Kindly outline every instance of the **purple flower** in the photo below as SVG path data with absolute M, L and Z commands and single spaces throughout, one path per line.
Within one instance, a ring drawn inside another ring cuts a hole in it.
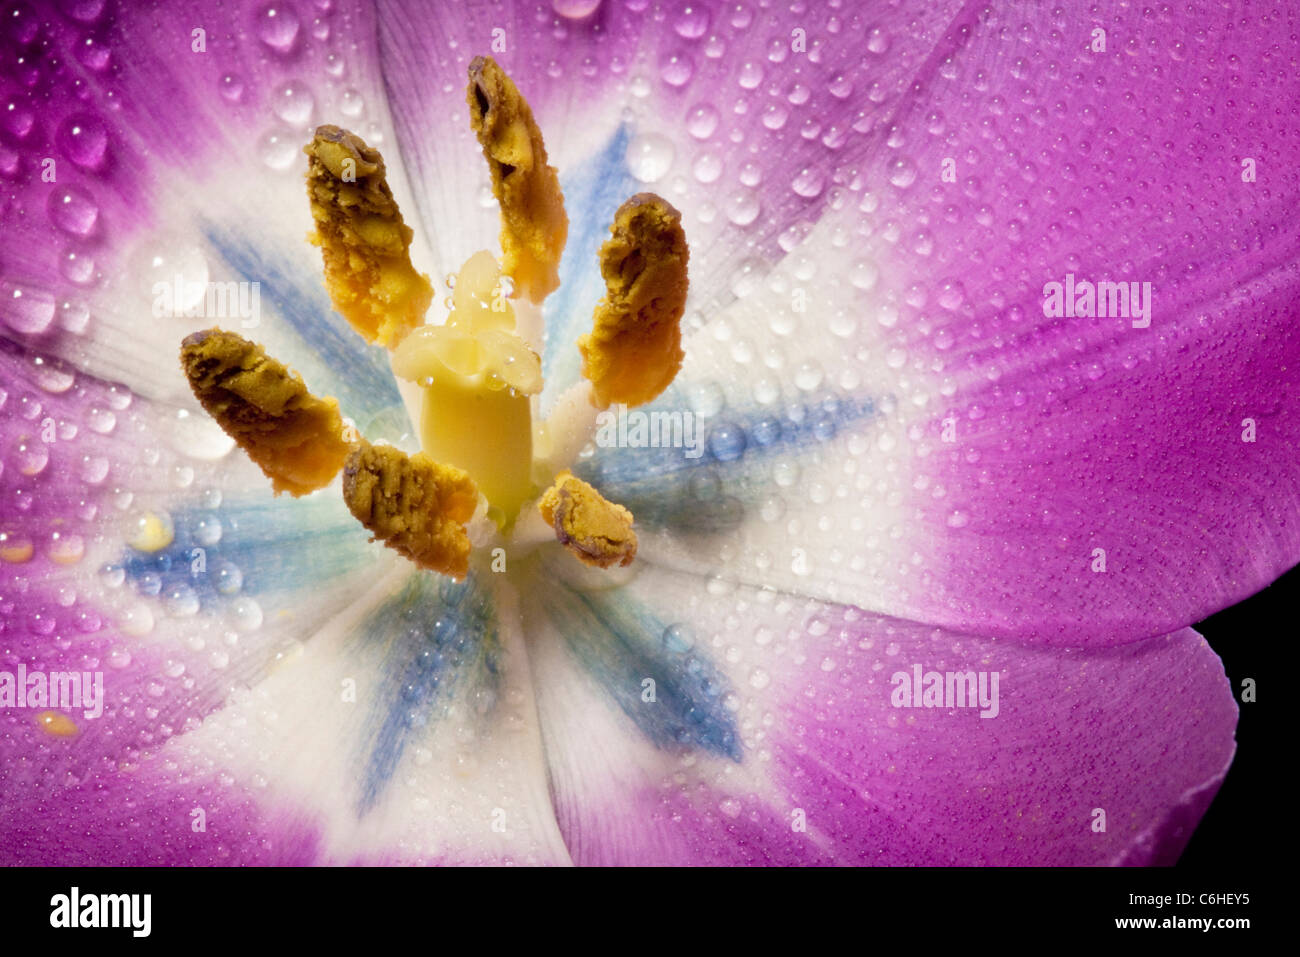
M 1220 661 L 1189 624 L 1264 587 L 1300 557 L 1296 365 L 1298 92 L 1282 17 L 1126 8 L 1097 19 L 1082 7 L 955 3 L 862 11 L 853 3 L 618 0 L 436 4 L 287 0 L 222 6 L 69 0 L 4 8 L 0 79 L 0 862 L 7 863 L 643 863 L 1142 864 L 1174 861 L 1230 765 L 1237 711 Z M 332 487 L 300 500 L 273 497 L 266 479 L 196 405 L 175 358 L 184 335 L 220 323 L 262 343 L 375 439 L 414 449 L 413 431 L 383 350 L 366 346 L 329 307 L 302 182 L 303 146 L 318 123 L 346 125 L 385 153 L 394 192 L 416 234 L 413 261 L 439 281 L 496 240 L 498 217 L 464 103 L 466 67 L 479 54 L 494 56 L 529 99 L 561 177 L 570 224 L 559 289 L 546 301 L 543 413 L 580 377 L 577 342 L 603 289 L 596 255 L 617 206 L 649 189 L 679 208 L 691 251 L 682 374 L 636 421 L 614 421 L 573 471 L 635 515 L 641 548 L 627 569 L 583 568 L 553 543 L 477 565 L 461 585 L 372 544 Z M 636 430 L 653 421 L 683 424 L 680 442 Z

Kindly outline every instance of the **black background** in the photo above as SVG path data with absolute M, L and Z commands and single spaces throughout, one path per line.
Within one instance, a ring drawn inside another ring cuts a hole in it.
M 1282 672 L 1286 666 L 1280 660 L 1282 649 L 1294 639 L 1297 588 L 1300 584 L 1300 565 L 1252 597 L 1195 625 L 1222 659 L 1241 712 L 1236 736 L 1238 749 L 1228 776 L 1179 861 L 1179 867 L 1239 867 L 1263 857 L 1278 823 L 1261 807 L 1261 796 L 1282 785 L 1277 775 L 1287 766 L 1263 741 L 1268 694 L 1259 687 L 1268 675 Z M 1257 703 L 1241 703 L 1241 681 L 1246 678 L 1256 679 Z M 1266 772 L 1273 777 L 1272 789 L 1265 782 Z

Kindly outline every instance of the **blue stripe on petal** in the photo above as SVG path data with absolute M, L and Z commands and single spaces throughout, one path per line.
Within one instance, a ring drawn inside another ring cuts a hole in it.
M 328 383 L 328 392 L 338 398 L 343 414 L 353 419 L 369 440 L 383 439 L 408 448 L 399 439 L 412 433 L 384 348 L 368 345 L 332 307 L 319 273 L 304 273 L 276 254 L 274 247 L 262 246 L 247 238 L 208 222 L 203 229 L 207 243 L 241 280 L 260 283 L 261 305 L 286 322 L 300 342 L 296 355 L 311 355 L 317 370 L 303 370 L 312 383 L 322 374 Z M 304 363 L 280 356 L 296 368 Z
M 374 733 L 367 744 L 358 810 L 363 814 L 374 806 L 388 784 L 408 743 L 420 735 L 424 727 L 444 714 L 454 697 L 481 713 L 493 707 L 499 691 L 499 634 L 492 597 L 472 573 L 462 584 L 440 575 L 418 572 L 411 575 L 403 589 L 380 606 L 356 629 L 356 640 L 383 645 L 382 677 L 373 714 Z
M 813 454 L 817 447 L 878 414 L 877 398 L 826 395 L 781 409 L 757 408 L 729 410 L 706 420 L 695 417 L 699 434 L 686 436 L 698 444 L 699 456 L 689 458 L 685 447 L 599 447 L 593 456 L 575 467 L 575 474 L 599 489 L 604 496 L 630 509 L 641 527 L 703 533 L 729 528 L 742 521 L 748 508 L 773 489 L 770 461 L 780 455 L 797 457 Z M 674 387 L 653 405 L 629 411 L 628 416 L 656 412 L 690 414 L 680 390 Z
M 743 758 L 738 733 L 724 700 L 730 689 L 728 681 L 695 645 L 692 637 L 683 626 L 664 622 L 644 606 L 629 598 L 626 590 L 578 591 L 564 584 L 548 582 L 533 592 L 575 656 L 618 706 L 658 748 L 675 751 L 698 749 L 739 762 Z
M 179 608 L 188 606 L 207 613 L 220 611 L 239 596 L 292 591 L 319 586 L 354 570 L 374 559 L 365 534 L 336 494 L 293 500 L 272 497 L 268 494 L 244 500 L 232 500 L 208 509 L 196 503 L 181 506 L 168 515 L 173 527 L 173 541 L 165 548 L 149 553 L 127 547 L 119 560 L 104 570 L 110 578 L 123 573 L 137 591 Z
M 606 291 L 599 267 L 598 250 L 610 234 L 609 227 L 619 206 L 638 191 L 639 183 L 627 172 L 626 153 L 632 135 L 628 126 L 621 126 L 602 150 L 584 164 L 564 171 L 561 183 L 570 220 L 570 231 L 560 271 L 561 285 L 546 301 L 544 311 L 546 338 L 543 354 L 543 370 L 549 400 L 580 379 L 580 358 L 576 344 L 578 337 L 590 330 L 593 309 Z

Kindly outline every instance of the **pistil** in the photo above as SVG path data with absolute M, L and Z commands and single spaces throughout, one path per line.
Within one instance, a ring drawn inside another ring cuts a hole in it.
M 393 352 L 394 373 L 422 387 L 418 426 L 422 448 L 434 459 L 466 470 L 489 501 L 489 514 L 502 529 L 512 525 L 522 505 L 537 494 L 532 479 L 532 434 L 531 397 L 543 387 L 539 358 L 518 334 L 513 307 L 506 295 L 500 269 L 492 256 L 484 250 L 469 259 L 455 280 L 452 311 L 445 326 L 422 326 L 407 337 Z

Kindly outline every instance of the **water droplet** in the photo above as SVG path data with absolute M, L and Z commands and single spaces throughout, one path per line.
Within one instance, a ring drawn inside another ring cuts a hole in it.
M 117 423 L 116 416 L 112 411 L 98 407 L 92 407 L 87 414 L 86 423 L 88 428 L 99 434 L 108 434 L 114 430 Z
M 782 103 L 774 102 L 765 107 L 762 117 L 762 123 L 769 130 L 779 130 L 786 124 L 790 112 Z
M 219 80 L 219 89 L 222 97 L 229 102 L 238 103 L 242 101 L 244 90 L 244 84 L 236 75 L 226 74 Z
M 200 608 L 200 599 L 192 587 L 184 583 L 174 585 L 169 588 L 165 597 L 165 605 L 168 613 L 175 617 L 190 617 L 196 614 Z
M 177 233 L 151 236 L 148 246 L 142 247 L 131 255 L 128 274 L 132 283 L 139 282 L 140 288 L 151 289 L 158 283 L 167 287 L 171 316 L 182 316 L 185 310 L 197 305 L 204 298 L 209 275 L 208 260 L 189 236 Z
M 686 85 L 692 78 L 694 71 L 694 61 L 689 55 L 683 52 L 671 52 L 660 59 L 660 77 L 671 86 L 678 87 Z
M 716 130 L 720 118 L 717 109 L 708 104 L 698 104 L 688 114 L 686 124 L 688 132 L 697 139 L 706 140 L 710 138 Z
M 209 416 L 192 414 L 189 410 L 182 409 L 176 411 L 176 420 L 168 434 L 174 448 L 182 454 L 201 460 L 217 460 L 228 454 L 234 447 L 234 442 Z
M 889 180 L 894 186 L 905 189 L 913 184 L 917 176 L 917 170 L 912 161 L 905 157 L 897 157 L 890 166 Z
M 601 0 L 552 0 L 552 8 L 560 16 L 570 19 L 581 19 L 591 15 L 600 7 Z
M 124 531 L 124 537 L 128 545 L 137 550 L 148 553 L 158 552 L 171 544 L 174 539 L 174 528 L 170 515 L 165 512 L 155 512 L 149 511 L 128 518 Z
M 360 116 L 364 108 L 364 100 L 361 94 L 354 89 L 350 88 L 342 92 L 339 107 L 340 112 L 347 117 L 354 118 Z
M 260 627 L 263 621 L 263 612 L 258 603 L 250 598 L 245 597 L 236 600 L 233 604 L 231 610 L 235 627 L 242 631 L 253 631 Z
M 73 186 L 61 186 L 53 190 L 47 202 L 47 212 L 54 226 L 67 234 L 78 237 L 86 237 L 92 233 L 98 221 L 99 209 L 89 194 L 80 188 Z
M 109 465 L 107 458 L 100 456 L 87 455 L 82 458 L 80 469 L 80 475 L 83 481 L 91 485 L 97 485 L 103 482 L 108 475 Z
M 701 184 L 707 184 L 717 181 L 722 171 L 722 164 L 720 159 L 714 154 L 710 152 L 704 152 L 697 157 L 693 164 L 692 170 L 695 177 Z
M 804 391 L 811 391 L 820 386 L 824 378 L 824 373 L 819 364 L 811 359 L 802 363 L 796 370 L 794 380 L 796 387 Z
M 693 413 L 700 418 L 707 418 L 718 414 L 725 405 L 725 396 L 721 387 L 715 382 L 694 383 L 687 387 L 687 400 Z
M 672 141 L 664 135 L 650 133 L 636 136 L 630 141 L 626 150 L 625 158 L 630 174 L 643 183 L 654 183 L 667 174 L 673 163 L 675 156 L 675 151 Z
M 869 260 L 864 259 L 858 261 L 853 264 L 850 275 L 850 282 L 855 288 L 866 291 L 872 289 L 877 283 L 879 276 L 879 270 L 875 263 Z
M 809 167 L 802 170 L 796 175 L 792 183 L 792 187 L 795 193 L 806 198 L 813 198 L 819 195 L 824 188 L 825 182 L 824 174 L 821 170 Z
M 709 22 L 709 14 L 701 2 L 687 2 L 679 5 L 673 21 L 673 28 L 678 35 L 687 39 L 696 39 L 704 35 L 707 30 Z
M 20 333 L 33 335 L 43 333 L 53 321 L 55 314 L 55 302 L 52 296 L 43 292 L 26 290 L 6 284 L 0 284 L 0 312 L 3 316 L 6 325 Z
M 752 687 L 758 690 L 766 688 L 770 684 L 771 678 L 769 673 L 765 670 L 761 668 L 756 668 L 750 673 L 749 682 Z
M 277 53 L 286 54 L 292 52 L 297 42 L 300 30 L 300 21 L 292 9 L 286 4 L 278 0 L 263 6 L 255 16 L 256 34 L 263 43 Z
M 32 477 L 41 473 L 47 464 L 49 459 L 48 447 L 37 437 L 21 437 L 13 449 L 12 464 L 25 476 Z
M 76 164 L 88 169 L 98 169 L 103 162 L 107 151 L 108 137 L 107 127 L 98 117 L 83 114 L 69 117 L 60 128 L 59 141 L 63 152 Z
M 196 520 L 193 527 L 193 538 L 199 545 L 207 547 L 216 545 L 221 541 L 223 533 L 223 527 L 220 519 L 212 515 L 204 515 Z
M 242 587 L 243 579 L 241 570 L 231 562 L 222 562 L 214 571 L 213 575 L 214 585 L 217 591 L 223 595 L 230 595 L 237 594 Z
M 683 653 L 689 651 L 694 645 L 694 637 L 688 628 L 681 624 L 674 624 L 667 627 L 662 635 L 662 642 L 667 650 L 674 653 Z
M 734 461 L 743 455 L 747 444 L 745 432 L 739 425 L 729 422 L 722 422 L 714 425 L 711 430 L 708 441 L 708 449 L 717 461 L 724 462 Z
M 756 194 L 752 190 L 742 189 L 734 192 L 727 197 L 725 203 L 725 212 L 729 220 L 734 224 L 740 226 L 747 226 L 757 218 L 760 211 L 760 204 Z
M 61 274 L 68 280 L 78 285 L 86 285 L 94 279 L 95 271 L 95 262 L 89 255 L 83 254 L 70 247 L 64 250 L 59 259 Z
M 54 532 L 51 537 L 48 553 L 51 560 L 58 564 L 70 565 L 79 562 L 85 553 L 85 544 L 81 536 Z
M 299 80 L 293 80 L 282 84 L 275 90 L 271 101 L 273 112 L 285 122 L 295 126 L 304 126 L 310 121 L 315 105 L 315 99 L 310 90 Z
M 292 131 L 284 128 L 274 128 L 264 133 L 258 140 L 258 153 L 265 165 L 274 170 L 281 171 L 289 169 L 299 157 L 300 145 L 298 141 L 300 137 Z
M 763 78 L 763 68 L 757 61 L 746 61 L 741 67 L 738 77 L 738 83 L 743 89 L 753 90 L 760 84 Z

